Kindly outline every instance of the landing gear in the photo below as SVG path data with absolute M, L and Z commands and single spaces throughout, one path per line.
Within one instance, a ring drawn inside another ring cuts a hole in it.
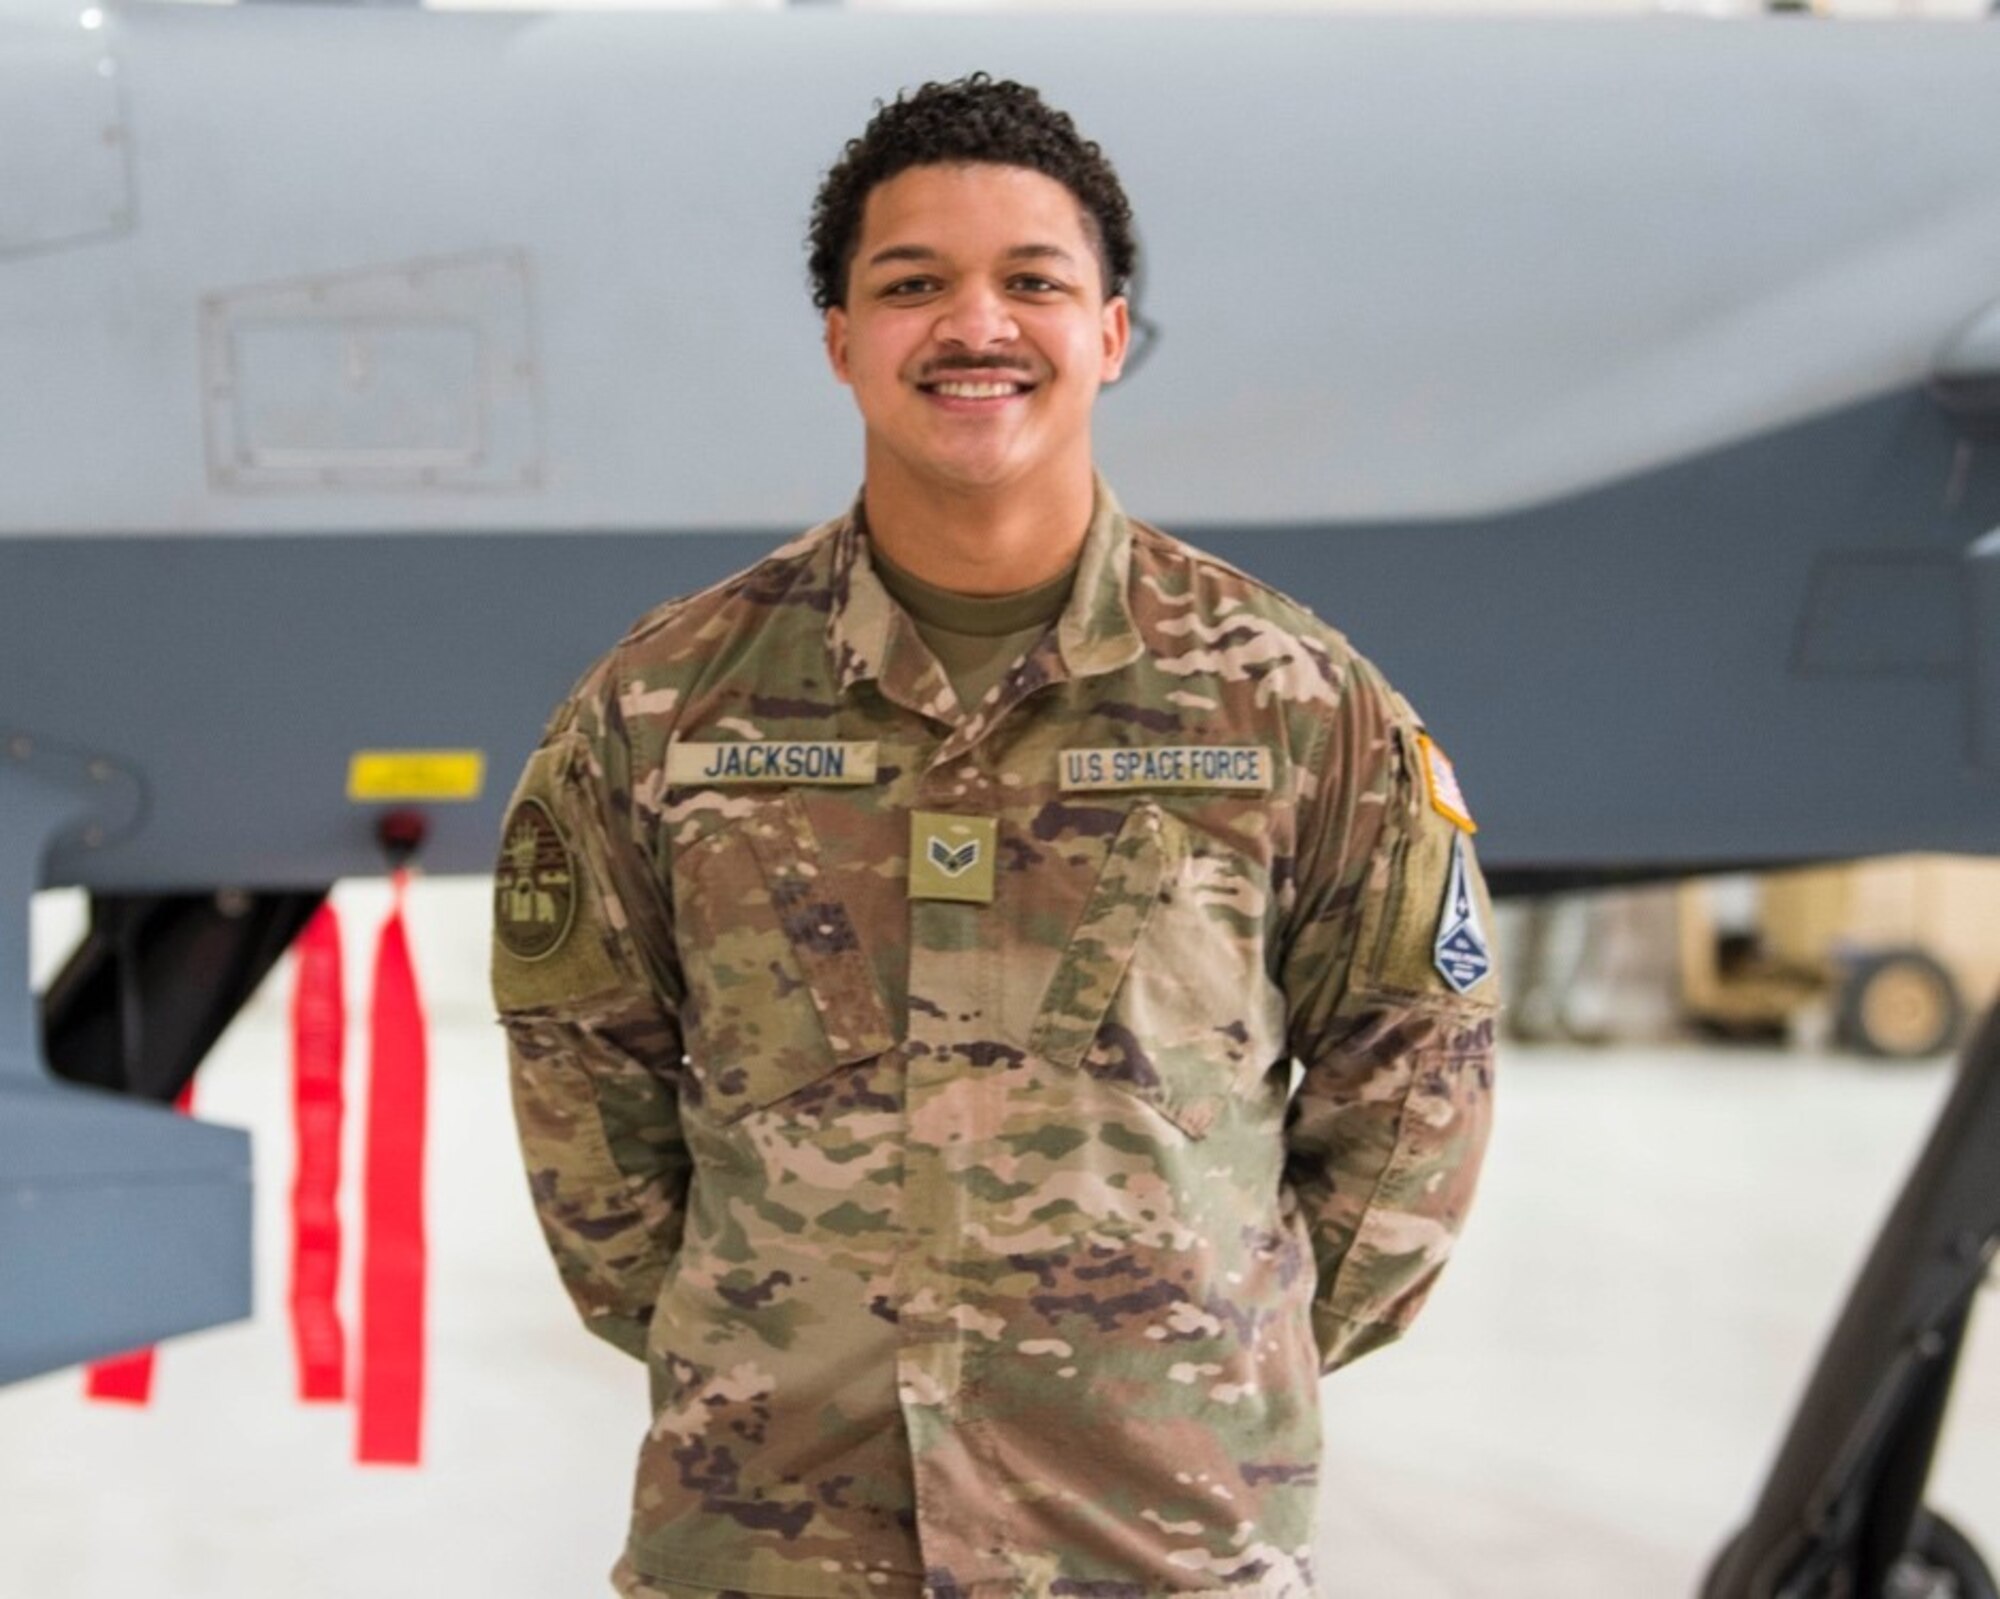
M 1950 1520 L 1935 1512 L 1922 1512 L 1913 1525 L 1909 1548 L 1891 1564 L 1876 1599 L 2000 1599 L 1991 1571 L 1970 1539 Z M 1716 1594 L 1718 1577 L 1738 1552 L 1740 1536 L 1726 1545 L 1704 1582 L 1703 1595 Z M 1773 1592 L 1803 1595 L 1803 1590 L 1784 1588 Z M 1814 1591 L 1831 1595 L 1831 1588 Z
M 1996 1003 L 1965 1055 L 1956 1084 L 1837 1321 L 1748 1523 L 1725 1548 L 1701 1588 L 1701 1599 L 1999 1599 L 1992 1574 L 1971 1541 L 1945 1518 L 1923 1508 L 1924 1491 L 1976 1294 L 2000 1243 L 2000 1006 Z
M 1885 1599 L 2000 1599 L 1992 1573 L 1969 1538 L 1947 1519 L 1933 1512 L 1922 1515 L 1913 1531 L 1912 1549 L 1890 1570 Z
M 90 930 L 47 991 L 42 1007 L 46 1055 L 56 1077 L 161 1102 L 174 1100 L 219 1037 L 326 896 L 325 887 L 290 892 L 135 895 L 93 894 Z

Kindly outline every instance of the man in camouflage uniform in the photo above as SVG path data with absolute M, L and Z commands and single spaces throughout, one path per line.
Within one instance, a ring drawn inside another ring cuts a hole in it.
M 1419 1307 L 1465 1215 L 1487 1127 L 1494 1006 L 1487 905 L 1451 771 L 1405 704 L 1335 631 L 1253 579 L 1126 515 L 1090 466 L 1090 407 L 1126 352 L 1130 217 L 1103 156 L 1029 89 L 973 77 L 886 106 L 826 180 L 814 218 L 814 268 L 834 374 L 853 388 L 866 430 L 866 484 L 855 506 L 739 575 L 645 617 L 558 709 L 514 796 L 499 871 L 494 974 L 533 1196 L 564 1281 L 590 1329 L 647 1364 L 652 1392 L 620 1592 L 910 1598 L 1310 1595 L 1320 1375 L 1399 1335 Z

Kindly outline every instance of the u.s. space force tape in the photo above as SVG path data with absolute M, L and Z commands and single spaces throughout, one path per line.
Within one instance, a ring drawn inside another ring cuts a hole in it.
M 1129 747 L 1063 749 L 1059 755 L 1059 783 L 1063 792 L 1080 792 L 1145 789 L 1229 790 L 1266 793 L 1273 785 L 1270 751 L 1259 746 L 1141 746 Z

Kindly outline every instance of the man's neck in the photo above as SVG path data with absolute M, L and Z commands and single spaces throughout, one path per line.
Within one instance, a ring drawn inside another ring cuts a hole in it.
M 1079 471 L 1066 473 L 1061 481 L 964 494 L 893 471 L 870 470 L 863 493 L 870 540 L 897 566 L 936 587 L 971 595 L 1016 593 L 1053 580 L 1076 560 L 1094 509 L 1094 484 L 1087 459 Z

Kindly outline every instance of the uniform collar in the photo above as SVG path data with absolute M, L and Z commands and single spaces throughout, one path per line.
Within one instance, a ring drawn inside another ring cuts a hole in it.
M 926 712 L 936 706 L 943 679 L 908 618 L 886 590 L 870 557 L 861 497 L 835 528 L 827 640 L 840 690 L 845 693 L 862 681 L 878 680 L 888 698 Z M 1144 650 L 1131 610 L 1131 527 L 1102 475 L 1094 475 L 1094 503 L 1071 594 L 1054 630 L 1063 675 L 1080 678 L 1116 670 L 1136 660 Z
M 1131 607 L 1131 526 L 1113 493 L 1100 475 L 1093 474 L 1095 495 L 1092 522 L 1087 532 L 1071 597 L 1056 626 L 1063 661 L 1074 678 L 1115 671 L 1136 661 L 1145 652 Z

